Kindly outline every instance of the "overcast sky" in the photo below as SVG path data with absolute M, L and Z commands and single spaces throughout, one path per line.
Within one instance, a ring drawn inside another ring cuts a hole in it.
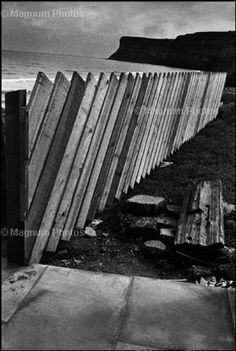
M 3 49 L 73 54 L 84 56 L 106 57 L 113 53 L 119 46 L 119 40 L 121 36 L 138 36 L 154 38 L 174 38 L 178 35 L 200 31 L 227 31 L 235 29 L 235 7 L 234 2 L 2 2 L 2 45 Z

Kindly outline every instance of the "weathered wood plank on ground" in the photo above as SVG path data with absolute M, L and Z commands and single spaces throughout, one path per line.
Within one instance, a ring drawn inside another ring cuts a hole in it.
M 180 216 L 177 233 L 175 239 L 175 245 L 186 244 L 208 246 L 216 244 L 224 244 L 223 211 L 222 184 L 220 179 L 216 180 L 201 182 L 188 189 L 185 194 Z

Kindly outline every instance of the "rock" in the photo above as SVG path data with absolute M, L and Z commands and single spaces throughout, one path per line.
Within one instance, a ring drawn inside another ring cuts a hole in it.
M 88 226 L 86 228 L 85 226 L 84 234 L 85 236 L 90 237 L 95 237 L 97 236 L 96 231 L 92 228 Z
M 178 220 L 175 218 L 168 216 L 164 214 L 163 214 L 159 215 L 159 216 L 155 218 L 157 223 L 159 226 L 159 227 L 164 225 L 166 227 L 177 228 L 178 224 Z
M 99 224 L 103 223 L 103 220 L 99 219 L 94 219 L 91 223 L 91 227 L 94 228 L 96 228 Z
M 168 166 L 173 165 L 173 162 L 161 162 L 163 163 L 159 166 L 162 168 L 164 168 Z
M 152 255 L 158 255 L 162 254 L 166 252 L 166 246 L 161 241 L 157 240 L 150 240 L 148 241 L 147 241 L 143 244 L 144 246 L 145 251 L 151 254 Z
M 79 259 L 73 259 L 73 262 L 77 265 L 81 264 L 83 261 Z
M 129 213 L 132 213 L 136 215 L 145 216 L 152 216 L 156 215 L 161 212 L 159 211 L 165 207 L 165 199 L 161 197 L 157 197 L 149 195 L 137 195 L 127 200 L 124 206 L 125 211 Z
M 225 215 L 229 215 L 230 213 L 235 211 L 235 204 L 231 204 L 224 201 L 223 203 L 223 207 L 224 213 Z
M 170 228 L 160 228 L 160 235 L 166 236 L 169 237 L 175 237 L 176 231 L 176 229 Z
M 102 233 L 102 236 L 107 237 L 109 237 L 109 233 Z
M 58 251 L 57 254 L 59 256 L 61 256 L 66 254 L 69 252 L 65 249 L 62 249 Z
M 157 224 L 155 218 L 151 217 L 134 217 L 131 222 L 130 225 L 130 231 L 131 233 L 136 235 L 137 236 L 144 236 L 147 238 L 146 239 L 151 237 L 152 238 L 157 236 L 158 235 L 158 231 Z

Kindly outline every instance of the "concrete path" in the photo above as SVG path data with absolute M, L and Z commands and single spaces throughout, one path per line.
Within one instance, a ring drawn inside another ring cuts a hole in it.
M 130 277 L 112 274 L 106 274 L 42 265 L 34 265 L 19 269 L 5 275 L 2 285 L 2 312 L 3 350 L 91 350 L 95 349 L 100 350 L 164 350 L 202 349 L 213 350 L 234 350 L 233 314 L 234 289 L 228 290 L 220 288 L 203 287 L 184 282 L 169 280 L 161 280 L 139 277 Z

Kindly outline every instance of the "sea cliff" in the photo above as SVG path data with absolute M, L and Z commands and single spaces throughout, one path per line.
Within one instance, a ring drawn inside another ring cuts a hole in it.
M 109 57 L 108 59 L 141 63 L 145 63 L 197 70 L 227 72 L 227 85 L 235 86 L 235 31 L 227 32 L 201 32 L 179 36 L 175 39 L 155 39 L 136 37 L 121 37 L 118 50 Z

